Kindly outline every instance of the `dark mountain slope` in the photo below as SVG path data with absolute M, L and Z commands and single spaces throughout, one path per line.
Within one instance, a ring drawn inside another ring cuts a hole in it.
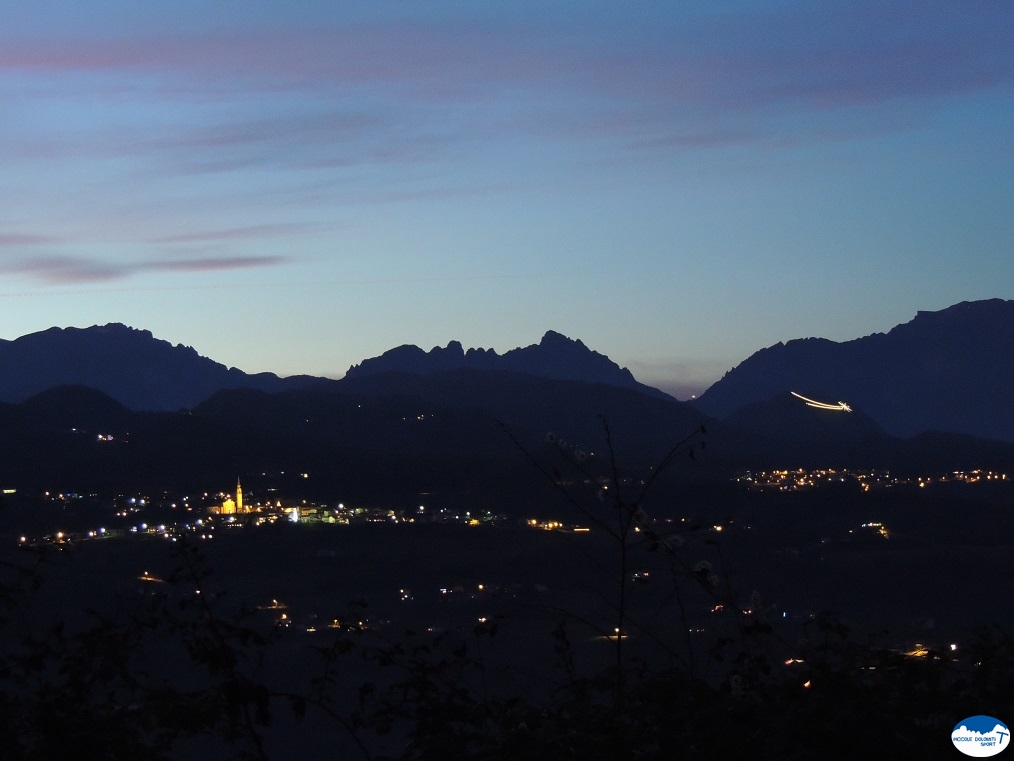
M 886 435 L 878 424 L 859 410 L 845 411 L 814 408 L 791 394 L 781 394 L 766 402 L 748 405 L 724 419 L 726 423 L 744 431 L 779 440 L 810 444 L 818 444 L 829 441 L 854 443 L 882 437 Z
M 745 412 L 734 421 L 708 421 L 687 405 L 612 387 L 491 372 L 459 371 L 427 377 L 392 375 L 359 382 L 273 394 L 247 390 L 223 391 L 186 413 L 142 413 L 129 411 L 100 393 L 78 387 L 56 388 L 19 405 L 0 404 L 0 485 L 22 491 L 44 490 L 110 494 L 197 491 L 227 486 L 238 474 L 252 494 L 271 483 L 291 498 L 350 501 L 402 509 L 421 503 L 542 515 L 560 497 L 530 460 L 538 461 L 546 473 L 558 469 L 579 488 L 582 480 L 612 473 L 603 420 L 607 420 L 619 470 L 636 484 L 674 445 L 705 422 L 707 447 L 693 460 L 681 459 L 663 482 L 672 486 L 652 491 L 662 507 L 683 499 L 685 479 L 726 480 L 742 468 L 859 467 L 898 469 L 916 473 L 973 468 L 1005 469 L 1014 459 L 1014 446 L 940 433 L 905 441 L 883 435 L 856 414 L 806 421 L 799 416 L 822 412 L 803 409 Z
M 1014 442 L 1014 301 L 996 300 L 965 302 L 937 312 L 919 312 L 911 322 L 898 326 L 888 332 L 841 343 L 815 338 L 795 340 L 760 350 L 724 376 L 695 402 L 695 406 L 711 415 L 723 418 L 743 407 L 793 391 L 826 401 L 842 400 L 863 410 L 893 435 L 907 437 L 933 429 Z
M 444 407 L 478 411 L 490 421 L 501 422 L 519 437 L 526 446 L 542 440 L 549 434 L 565 439 L 582 450 L 603 452 L 606 446 L 604 423 L 608 423 L 616 451 L 635 460 L 649 462 L 662 456 L 668 448 L 708 420 L 697 410 L 672 398 L 650 396 L 638 391 L 605 384 L 536 377 L 528 374 L 466 369 L 421 376 L 393 373 L 362 378 L 347 378 L 340 382 L 344 390 L 372 396 L 414 396 L 426 402 Z
M 149 331 L 136 330 L 118 323 L 86 328 L 54 328 L 10 341 L 0 341 L 0 400 L 16 403 L 55 386 L 82 385 L 96 389 L 133 410 L 175 410 L 195 405 L 217 391 L 224 389 L 253 388 L 273 392 L 327 381 L 303 376 L 283 379 L 269 373 L 249 375 L 201 356 L 192 348 L 154 338 Z

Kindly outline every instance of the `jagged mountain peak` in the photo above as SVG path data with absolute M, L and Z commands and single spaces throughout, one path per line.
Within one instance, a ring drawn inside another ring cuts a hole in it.
M 446 348 L 436 347 L 427 352 L 414 345 L 401 346 L 351 367 L 345 377 L 353 381 L 384 373 L 401 373 L 427 375 L 461 369 L 496 370 L 561 380 L 575 380 L 633 389 L 656 396 L 669 397 L 661 392 L 638 382 L 626 368 L 622 368 L 606 356 L 590 349 L 580 339 L 572 339 L 556 331 L 548 330 L 539 343 L 510 350 L 501 355 L 492 349 L 470 349 L 464 351 L 459 341 L 450 341 Z
M 547 330 L 541 340 L 539 345 L 547 347 L 566 346 L 574 346 L 586 348 L 584 343 L 579 339 L 572 339 L 563 334 L 553 330 Z

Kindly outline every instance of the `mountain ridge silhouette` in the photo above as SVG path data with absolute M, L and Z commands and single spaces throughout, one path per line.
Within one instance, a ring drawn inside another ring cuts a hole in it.
M 792 391 L 833 403 L 844 401 L 865 413 L 889 435 L 905 438 L 936 431 L 1014 442 L 1014 352 L 1014 301 L 992 300 L 959 303 L 940 311 L 919 311 L 914 318 L 887 331 L 843 342 L 814 337 L 794 339 L 758 350 L 705 391 L 692 405 L 709 418 L 725 419 L 752 405 L 765 404 Z M 173 411 L 193 408 L 221 391 L 249 389 L 271 394 L 311 388 L 384 386 L 392 376 L 429 377 L 461 371 L 517 375 L 595 384 L 634 391 L 662 400 L 675 401 L 672 397 L 635 379 L 631 372 L 577 340 L 549 330 L 538 343 L 500 353 L 490 349 L 464 348 L 458 340 L 427 351 L 412 345 L 400 346 L 351 366 L 343 380 L 301 375 L 282 378 L 272 373 L 249 374 L 202 356 L 191 347 L 154 338 L 152 332 L 112 323 L 88 328 L 52 328 L 11 340 L 0 340 L 0 402 L 17 403 L 57 386 L 88 386 L 134 411 Z M 767 410 L 767 427 L 777 424 L 777 411 Z
M 826 402 L 842 401 L 861 408 L 892 436 L 909 437 L 928 431 L 941 431 L 1014 442 L 1014 351 L 1014 301 L 991 300 L 959 303 L 940 311 L 919 311 L 914 318 L 887 331 L 840 343 L 822 338 L 795 339 L 758 350 L 706 390 L 693 404 L 705 413 L 724 420 L 742 408 L 794 391 Z

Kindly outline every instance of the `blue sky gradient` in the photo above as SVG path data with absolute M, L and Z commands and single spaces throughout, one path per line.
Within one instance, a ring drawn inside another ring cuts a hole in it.
M 170 4 L 10 0 L 0 29 L 0 315 L 5 339 L 50 327 L 125 322 L 244 370 L 341 376 L 350 364 L 400 344 L 444 345 L 451 340 L 502 351 L 536 342 L 547 328 L 575 337 L 681 398 L 697 393 L 758 348 L 795 337 L 857 338 L 963 300 L 1014 296 L 1014 4 L 999 1 L 687 2 L 178 2 Z

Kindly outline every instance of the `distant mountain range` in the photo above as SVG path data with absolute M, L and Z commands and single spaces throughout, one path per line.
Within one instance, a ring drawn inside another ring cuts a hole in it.
M 919 312 L 913 320 L 888 331 L 841 343 L 819 338 L 797 339 L 762 349 L 730 371 L 693 403 L 710 416 L 726 418 L 747 406 L 765 402 L 794 391 L 822 401 L 843 401 L 872 418 L 890 435 L 906 437 L 929 431 L 943 431 L 1014 442 L 1014 301 L 994 300 L 963 302 L 937 312 Z
M 48 389 L 64 385 L 82 385 L 98 390 L 131 409 L 149 411 L 190 408 L 223 389 L 253 388 L 273 392 L 319 384 L 324 380 L 303 375 L 284 379 L 270 373 L 248 374 L 201 356 L 192 348 L 155 338 L 150 331 L 135 329 L 116 323 L 86 328 L 53 328 L 9 341 L 0 339 L 0 401 L 19 402 Z
M 193 407 L 219 391 L 233 389 L 253 389 L 269 393 L 334 384 L 334 380 L 309 376 L 280 377 L 271 373 L 248 374 L 199 355 L 194 349 L 155 338 L 151 332 L 114 323 L 86 328 L 53 328 L 10 341 L 0 340 L 0 401 L 19 402 L 52 387 L 78 384 L 99 390 L 129 408 L 140 411 L 167 411 Z M 463 369 L 523 374 L 536 377 L 597 383 L 633 390 L 659 398 L 672 399 L 665 393 L 636 381 L 630 372 L 578 341 L 549 330 L 539 344 L 512 350 L 501 356 L 491 349 L 464 349 L 457 340 L 427 352 L 415 346 L 401 346 L 351 367 L 345 377 L 351 382 L 393 373 L 427 375 Z
M 535 442 L 549 430 L 589 448 L 603 447 L 601 418 L 607 419 L 617 443 L 646 461 L 664 451 L 664 446 L 704 422 L 714 435 L 713 461 L 729 464 L 748 460 L 816 462 L 832 457 L 861 458 L 860 452 L 898 452 L 894 440 L 935 431 L 1014 443 L 1014 301 L 992 300 L 959 304 L 938 312 L 919 312 L 915 319 L 888 332 L 841 343 L 815 338 L 794 340 L 759 351 L 732 370 L 690 406 L 635 380 L 631 373 L 581 342 L 549 330 L 538 344 L 505 352 L 464 348 L 457 342 L 427 350 L 405 345 L 351 367 L 343 380 L 244 373 L 199 355 L 193 348 L 156 339 L 151 333 L 116 324 L 86 328 L 55 328 L 0 343 L 0 400 L 17 419 L 72 421 L 87 409 L 94 413 L 85 428 L 116 417 L 108 406 L 115 403 L 136 412 L 192 411 L 192 415 L 215 416 L 230 425 L 269 425 L 298 439 L 309 431 L 338 447 L 364 446 L 416 455 L 422 451 L 466 456 L 486 451 L 486 438 L 502 422 Z M 440 413 L 443 435 L 423 441 L 400 430 L 402 418 Z M 367 429 L 340 422 L 360 418 L 347 404 L 368 402 L 380 418 L 371 418 Z M 828 403 L 846 402 L 853 412 L 817 410 L 789 394 L 794 391 Z M 312 426 L 314 404 L 324 411 L 345 410 L 326 433 Z M 93 388 L 109 398 L 101 404 L 83 391 L 53 391 L 64 386 Z M 388 415 L 399 432 L 385 438 Z
M 743 468 L 861 467 L 921 473 L 973 468 L 1008 469 L 1014 458 L 1014 442 L 1014 413 L 1008 393 L 1012 376 L 1012 303 L 992 300 L 924 314 L 888 333 L 841 344 L 820 339 L 793 341 L 763 350 L 731 371 L 693 406 L 640 384 L 624 369 L 575 340 L 549 331 L 537 345 L 504 353 L 464 349 L 456 343 L 429 351 L 404 346 L 353 367 L 343 380 L 246 374 L 123 325 L 46 331 L 0 344 L 0 478 L 5 488 L 109 491 L 130 488 L 199 489 L 240 476 L 254 489 L 274 485 L 292 496 L 323 499 L 336 495 L 366 503 L 406 506 L 417 500 L 464 507 L 482 504 L 513 513 L 560 497 L 536 471 L 578 486 L 612 474 L 613 463 L 628 484 L 641 483 L 677 441 L 705 426 L 707 447 L 692 464 L 684 461 L 664 478 L 727 478 Z M 790 391 L 837 405 L 842 400 L 851 410 L 813 407 Z
M 663 511 L 685 501 L 687 481 L 727 482 L 736 471 L 827 467 L 877 469 L 912 475 L 981 468 L 1003 470 L 1014 460 L 1014 444 L 943 434 L 927 434 L 907 440 L 891 437 L 859 412 L 847 413 L 813 409 L 788 396 L 746 409 L 726 421 L 710 420 L 686 403 L 611 386 L 501 372 L 461 369 L 425 376 L 398 373 L 273 393 L 250 389 L 223 390 L 190 410 L 171 412 L 133 412 L 99 391 L 80 386 L 60 386 L 17 404 L 0 404 L 0 486 L 28 493 L 47 491 L 105 494 L 206 491 L 211 487 L 228 488 L 238 475 L 248 489 L 263 496 L 270 487 L 290 499 L 341 500 L 406 509 L 419 504 L 537 514 L 565 506 L 551 481 L 593 501 L 598 478 L 611 479 L 615 468 L 626 488 L 637 491 L 677 442 L 696 431 L 706 446 L 692 461 L 685 450 L 652 490 L 652 505 Z
M 351 367 L 344 378 L 351 380 L 359 380 L 391 372 L 417 375 L 431 375 L 452 370 L 464 369 L 507 372 L 560 380 L 571 380 L 601 384 L 634 390 L 661 398 L 672 398 L 659 390 L 636 381 L 628 369 L 620 367 L 606 356 L 589 349 L 581 340 L 574 340 L 554 331 L 547 331 L 539 344 L 510 350 L 502 355 L 491 349 L 469 349 L 465 351 L 459 341 L 452 341 L 444 348 L 436 347 L 427 352 L 413 345 L 405 345 Z

